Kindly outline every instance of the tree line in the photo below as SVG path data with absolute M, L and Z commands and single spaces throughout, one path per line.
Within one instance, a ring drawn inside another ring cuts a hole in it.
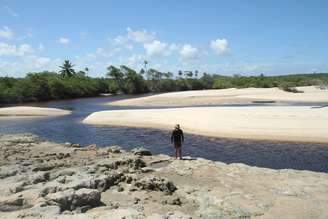
M 105 77 L 99 78 L 93 78 L 88 76 L 89 69 L 87 68 L 75 72 L 74 65 L 66 59 L 58 72 L 48 72 L 28 73 L 24 78 L 0 77 L 0 104 L 18 103 L 27 102 L 34 102 L 61 99 L 87 97 L 99 96 L 103 93 L 108 93 L 141 94 L 151 92 L 165 92 L 208 89 L 243 88 L 251 87 L 262 88 L 278 87 L 289 92 L 298 92 L 294 87 L 301 86 L 317 85 L 323 87 L 328 84 L 328 73 L 304 74 L 277 76 L 266 76 L 262 74 L 255 76 L 243 76 L 238 74 L 231 76 L 224 76 L 216 74 L 212 74 L 202 73 L 201 77 L 198 71 L 178 71 L 176 78 L 172 72 L 163 72 L 153 69 L 137 71 L 124 65 L 118 67 L 112 66 L 108 67 Z

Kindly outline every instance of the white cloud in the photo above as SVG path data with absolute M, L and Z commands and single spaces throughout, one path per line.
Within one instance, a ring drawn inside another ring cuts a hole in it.
M 67 44 L 71 41 L 67 38 L 65 37 L 60 37 L 57 41 L 58 43 L 63 44 Z
M 227 40 L 225 38 L 221 39 L 218 38 L 218 39 L 211 41 L 210 46 L 214 51 L 216 54 L 220 55 L 224 55 L 228 53 L 229 51 L 229 44 Z
M 172 52 L 173 51 L 179 50 L 179 46 L 173 43 L 173 45 L 172 43 L 169 48 Z
M 197 48 L 193 47 L 189 44 L 184 44 L 186 45 L 183 45 L 179 53 L 180 53 L 180 54 L 182 58 L 183 59 L 194 59 L 199 58 L 199 52 Z
M 118 36 L 113 39 L 113 40 L 116 45 L 124 45 L 128 43 L 129 41 L 129 40 L 126 36 L 122 36 L 120 35 Z
M 9 27 L 5 26 L 3 26 L 1 30 L 0 28 L 0 38 L 11 39 L 13 38 L 14 34 L 14 33 Z
M 154 42 L 144 44 L 144 47 L 146 51 L 147 55 L 154 56 L 165 56 L 170 54 L 170 49 L 167 43 L 164 43 L 157 40 L 153 41 Z
M 18 52 L 22 55 L 24 55 L 30 53 L 34 53 L 34 49 L 28 44 L 21 44 L 18 49 Z
M 133 43 L 137 43 L 148 44 L 152 43 L 155 39 L 155 35 L 152 33 L 147 32 L 149 31 L 143 30 L 132 30 L 132 29 L 128 27 L 127 29 L 127 33 L 124 35 L 120 35 L 116 37 L 113 39 L 108 39 L 113 42 L 113 44 L 118 46 L 122 46 L 129 50 L 132 50 L 133 48 Z
M 86 56 L 88 57 L 86 58 L 92 59 L 96 59 L 97 58 L 96 54 L 92 53 L 88 53 Z
M 28 44 L 22 44 L 18 46 L 14 45 L 12 45 L 5 43 L 0 43 L 0 56 L 23 56 L 27 54 L 31 54 L 35 52 L 34 51 L 33 47 Z
M 24 76 L 25 73 L 30 72 L 34 72 L 41 71 L 45 70 L 54 71 L 58 70 L 58 66 L 61 64 L 63 60 L 57 59 L 51 59 L 47 57 L 41 57 L 33 54 L 31 55 L 22 56 L 19 60 L 15 61 L 6 61 L 0 62 L 0 76 L 8 75 L 11 76 L 17 76 L 19 77 Z
M 145 30 L 137 30 L 135 31 L 128 27 L 127 30 L 127 38 L 139 43 L 149 43 L 155 40 L 155 34 L 149 32 Z
M 130 50 L 131 50 L 133 49 L 133 45 L 132 44 L 127 36 L 122 36 L 120 35 L 118 36 L 113 39 L 108 39 L 114 43 L 114 45 L 121 46 L 122 46 L 127 49 Z
M 34 67 L 32 68 L 40 69 L 45 67 L 48 66 L 51 61 L 51 59 L 46 57 L 36 57 L 32 60 L 31 65 Z
M 143 55 L 139 54 L 135 54 L 133 55 L 127 59 L 124 63 L 125 64 L 129 67 L 133 68 L 137 68 L 141 66 L 142 64 L 143 66 L 143 60 L 144 62 L 145 58 Z

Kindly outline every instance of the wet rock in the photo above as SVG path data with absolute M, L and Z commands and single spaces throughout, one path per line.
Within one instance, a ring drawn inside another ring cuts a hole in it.
M 146 177 L 139 180 L 134 183 L 134 187 L 135 186 L 140 189 L 150 191 L 159 191 L 164 192 L 164 193 L 169 195 L 173 194 L 176 190 L 177 189 L 175 185 L 170 181 L 165 178 L 159 177 L 149 176 L 151 177 Z
M 151 151 L 142 147 L 138 147 L 140 148 L 136 148 L 130 151 L 135 155 L 144 156 L 150 156 L 152 155 Z

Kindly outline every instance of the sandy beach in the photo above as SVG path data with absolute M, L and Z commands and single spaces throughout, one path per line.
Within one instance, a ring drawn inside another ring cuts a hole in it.
M 109 103 L 110 105 L 129 106 L 187 106 L 204 105 L 227 104 L 248 104 L 257 101 L 266 101 L 287 102 L 328 103 L 328 90 L 321 90 L 313 86 L 309 86 L 307 87 L 298 87 L 297 89 L 304 92 L 302 93 L 296 93 L 286 92 L 278 88 L 253 88 L 235 89 L 237 88 L 214 90 L 205 90 L 189 91 L 165 93 L 149 96 L 116 101 Z
M 328 108 L 316 108 L 296 106 L 282 106 L 278 107 L 266 106 L 261 107 L 258 106 L 254 107 L 197 107 L 161 109 L 122 110 L 96 112 L 87 117 L 83 122 L 88 124 L 101 125 L 111 125 L 155 128 L 171 130 L 175 123 L 180 123 L 185 132 L 207 136 L 220 137 L 227 137 L 247 139 L 279 140 L 290 141 L 319 142 L 328 143 L 328 137 L 327 133 L 328 127 Z
M 22 117 L 41 116 L 60 116 L 67 115 L 71 113 L 71 111 L 54 108 L 33 107 L 28 106 L 19 106 L 15 107 L 12 107 L 0 108 L 0 116 L 3 117 Z

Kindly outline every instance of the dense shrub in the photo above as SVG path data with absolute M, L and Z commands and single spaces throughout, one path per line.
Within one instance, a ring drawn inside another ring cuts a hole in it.
M 0 77 L 0 103 L 15 103 L 35 101 L 43 101 L 55 99 L 59 99 L 85 97 L 97 96 L 103 93 L 116 93 L 120 92 L 128 94 L 139 94 L 149 92 L 164 92 L 194 90 L 209 89 L 242 88 L 252 87 L 261 88 L 279 87 L 281 89 L 288 92 L 301 92 L 294 87 L 303 86 L 316 85 L 321 88 L 328 88 L 328 73 L 312 74 L 287 75 L 283 76 L 265 76 L 262 74 L 258 76 L 244 76 L 238 75 L 230 76 L 226 76 L 204 73 L 201 78 L 196 78 L 192 72 L 183 73 L 181 70 L 177 78 L 173 79 L 173 75 L 170 71 L 165 73 L 152 69 L 138 73 L 134 70 L 125 66 L 116 67 L 112 66 L 108 67 L 107 78 L 93 78 L 85 76 L 85 72 L 81 71 L 74 73 L 71 62 L 65 63 L 60 67 L 65 70 L 60 74 L 52 72 L 30 73 L 24 78 Z
M 48 72 L 42 72 L 40 73 L 31 73 L 22 79 L 18 79 L 6 77 L 0 78 L 0 103 L 11 103 L 30 102 L 43 101 L 55 99 L 59 99 L 83 97 L 97 96 L 102 93 L 107 93 L 109 90 L 109 79 L 99 78 L 82 77 L 78 75 L 67 77 L 63 77 L 59 74 Z

